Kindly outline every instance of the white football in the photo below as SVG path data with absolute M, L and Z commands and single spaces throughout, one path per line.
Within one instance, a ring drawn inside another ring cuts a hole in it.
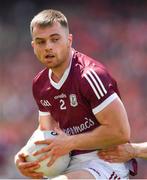
M 31 162 L 36 161 L 40 156 L 41 158 L 42 154 L 35 156 L 31 155 L 35 152 L 46 146 L 45 144 L 37 145 L 33 142 L 35 142 L 39 140 L 43 140 L 51 138 L 55 138 L 53 137 L 57 136 L 57 133 L 53 131 L 46 131 L 36 130 L 28 141 L 26 145 L 25 145 L 23 149 L 23 153 L 27 155 L 26 160 L 26 161 Z M 54 164 L 48 167 L 47 165 L 50 159 L 50 158 L 44 160 L 40 162 L 40 167 L 34 171 L 38 172 L 42 172 L 44 175 L 45 176 L 50 177 L 54 177 L 59 175 L 63 173 L 69 164 L 70 160 L 70 155 L 68 154 L 63 156 L 62 156 L 57 159 L 54 163 Z

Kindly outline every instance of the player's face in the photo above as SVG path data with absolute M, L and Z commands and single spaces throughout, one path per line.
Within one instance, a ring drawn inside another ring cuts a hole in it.
M 72 42 L 72 35 L 67 32 L 67 29 L 61 26 L 60 23 L 56 22 L 51 26 L 43 27 L 35 26 L 33 30 L 32 36 L 33 38 L 32 45 L 34 49 L 34 52 L 37 57 L 41 63 L 45 65 L 47 67 L 52 69 L 61 67 L 67 64 L 69 60 L 69 54 Z

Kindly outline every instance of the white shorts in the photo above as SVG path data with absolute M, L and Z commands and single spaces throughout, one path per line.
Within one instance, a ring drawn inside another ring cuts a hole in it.
M 86 170 L 90 172 L 95 178 L 96 179 L 116 179 L 114 180 L 121 179 L 128 179 L 129 177 L 129 170 L 125 164 L 123 163 L 109 163 L 100 159 L 99 158 L 96 151 L 88 153 L 72 156 L 72 158 L 68 168 L 67 169 L 64 173 L 66 173 L 78 170 Z

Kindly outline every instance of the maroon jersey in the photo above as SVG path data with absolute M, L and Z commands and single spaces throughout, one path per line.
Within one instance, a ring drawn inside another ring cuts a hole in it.
M 99 112 L 103 109 L 115 99 L 119 96 L 116 82 L 110 75 L 104 66 L 99 62 L 83 54 L 73 50 L 73 55 L 69 66 L 64 73 L 61 79 L 58 83 L 54 82 L 51 78 L 51 71 L 47 67 L 43 70 L 34 78 L 33 83 L 33 94 L 39 108 L 40 115 L 50 113 L 55 120 L 59 123 L 61 129 L 68 134 L 72 135 L 86 132 L 91 131 L 96 128 L 100 125 L 98 121 L 94 115 Z

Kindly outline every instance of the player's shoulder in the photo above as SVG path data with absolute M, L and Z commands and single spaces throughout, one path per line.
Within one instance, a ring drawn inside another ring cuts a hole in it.
M 33 79 L 33 85 L 40 82 L 40 81 L 44 80 L 48 73 L 48 68 L 45 68 L 42 70 L 38 73 L 37 73 Z
M 109 74 L 109 72 L 105 65 L 103 64 L 102 63 L 100 60 L 97 60 L 84 54 L 77 51 L 75 53 L 76 62 L 80 67 L 80 72 L 82 77 L 83 77 L 87 76 L 85 75 L 90 73 L 94 74 L 96 73 L 97 75 L 104 76 L 108 74 Z M 76 66 L 77 68 L 77 65 Z
M 83 77 L 87 77 L 88 76 L 92 78 L 93 77 L 99 76 L 97 77 L 102 78 L 104 78 L 109 76 L 111 79 L 111 76 L 107 68 L 102 64 L 98 62 L 93 62 L 95 63 L 91 64 L 91 66 L 85 68 L 83 72 Z

